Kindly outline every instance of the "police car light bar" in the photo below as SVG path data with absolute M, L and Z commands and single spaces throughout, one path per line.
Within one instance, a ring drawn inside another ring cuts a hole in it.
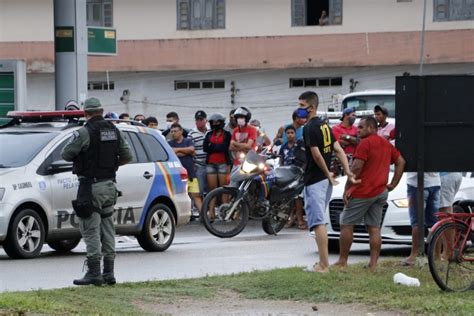
M 31 122 L 38 121 L 45 121 L 59 119 L 71 119 L 84 117 L 84 111 L 80 110 L 67 110 L 65 111 L 10 111 L 6 114 L 8 118 L 13 118 Z

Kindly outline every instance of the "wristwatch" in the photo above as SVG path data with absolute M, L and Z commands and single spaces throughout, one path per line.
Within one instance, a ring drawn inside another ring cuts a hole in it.
M 346 140 L 350 140 L 350 136 L 348 135 L 346 135 L 345 138 Z

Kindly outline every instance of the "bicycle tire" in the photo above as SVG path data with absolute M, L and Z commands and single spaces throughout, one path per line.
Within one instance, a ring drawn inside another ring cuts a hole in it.
M 472 237 L 473 232 L 471 231 L 467 239 L 467 244 L 461 245 L 469 229 L 466 224 L 449 222 L 442 225 L 435 231 L 430 239 L 428 247 L 428 260 L 431 275 L 438 286 L 445 291 L 459 292 L 471 289 L 474 283 L 474 262 L 462 261 L 469 244 L 472 249 Z
M 226 187 L 221 187 L 213 190 L 207 194 L 203 202 L 201 215 L 203 224 L 208 231 L 215 236 L 222 238 L 230 238 L 239 234 L 245 227 L 248 221 L 249 213 L 249 209 L 247 203 L 241 199 L 237 206 L 238 210 L 234 214 L 229 220 L 224 220 L 227 211 L 232 207 L 232 203 L 219 203 L 222 199 L 223 194 L 231 197 L 230 201 L 236 198 L 238 191 L 237 189 Z M 212 211 L 210 208 L 215 206 L 216 218 L 209 218 Z M 215 205 L 211 205 L 211 201 L 214 201 Z

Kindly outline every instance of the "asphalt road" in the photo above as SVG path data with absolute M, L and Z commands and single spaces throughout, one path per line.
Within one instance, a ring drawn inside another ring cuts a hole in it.
M 317 260 L 317 254 L 314 239 L 310 238 L 307 231 L 295 229 L 285 229 L 276 236 L 266 235 L 260 227 L 260 222 L 252 222 L 240 235 L 230 239 L 220 239 L 209 234 L 201 224 L 194 222 L 178 229 L 173 243 L 167 251 L 160 253 L 145 252 L 134 239 L 117 243 L 116 278 L 120 282 L 193 278 L 209 275 L 221 275 L 239 272 L 299 266 L 310 266 Z M 6 256 L 2 248 L 0 248 L 0 292 L 40 289 L 60 288 L 72 286 L 72 280 L 83 275 L 82 269 L 85 256 L 85 246 L 82 241 L 71 253 L 59 255 L 45 244 L 40 257 L 29 260 L 13 260 Z M 354 243 L 350 257 L 350 262 L 368 261 L 368 245 Z M 405 256 L 409 251 L 409 247 L 391 246 L 384 246 L 382 256 Z M 337 260 L 337 254 L 331 254 L 330 263 Z

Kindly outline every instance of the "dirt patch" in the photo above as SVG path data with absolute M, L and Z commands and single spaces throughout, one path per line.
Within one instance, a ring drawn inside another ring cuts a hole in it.
M 159 315 L 240 315 L 271 316 L 276 315 L 280 316 L 287 315 L 349 315 L 353 316 L 358 315 L 401 315 L 402 313 L 394 311 L 375 311 L 364 305 L 360 304 L 344 304 L 315 303 L 281 300 L 267 300 L 245 299 L 237 296 L 229 297 L 229 295 L 225 295 L 218 298 L 200 300 L 188 298 L 180 298 L 172 303 L 140 303 L 136 305 L 144 312 Z

